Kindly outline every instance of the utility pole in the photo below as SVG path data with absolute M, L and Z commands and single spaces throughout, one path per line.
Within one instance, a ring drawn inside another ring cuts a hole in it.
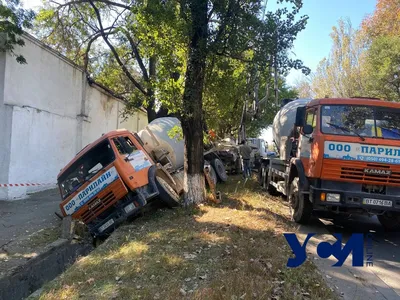
M 278 26 L 276 29 L 275 51 L 274 56 L 274 85 L 275 103 L 276 107 L 279 107 L 278 98 L 279 100 L 278 89 L 278 62 L 277 64 L 278 58 L 278 45 L 279 37 Z

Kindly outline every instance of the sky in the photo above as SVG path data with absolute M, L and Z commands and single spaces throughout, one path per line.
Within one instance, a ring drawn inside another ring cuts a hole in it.
M 309 19 L 305 29 L 299 33 L 292 50 L 295 54 L 295 58 L 302 60 L 307 67 L 314 71 L 321 60 L 328 55 L 332 44 L 330 34 L 333 26 L 337 25 L 337 21 L 341 18 L 349 18 L 355 28 L 358 27 L 361 22 L 366 15 L 373 13 L 376 4 L 376 0 L 303 0 L 303 6 L 298 14 L 303 15 L 308 15 Z M 301 78 L 302 72 L 293 70 L 287 78 L 288 85 L 294 85 L 297 79 Z M 267 9 L 274 11 L 283 4 L 276 4 L 276 0 L 268 0 Z
M 355 28 L 359 26 L 364 17 L 369 14 L 373 13 L 375 8 L 376 0 L 303 0 L 303 6 L 299 14 L 302 15 L 308 15 L 309 19 L 305 29 L 299 33 L 292 50 L 292 57 L 302 60 L 306 66 L 310 68 L 313 73 L 318 64 L 323 58 L 328 56 L 332 43 L 330 35 L 333 26 L 337 25 L 337 21 L 341 18 L 349 18 Z M 287 84 L 293 86 L 303 76 L 300 71 L 292 70 L 287 77 Z M 23 2 L 25 7 L 34 8 L 41 4 L 43 0 L 24 0 Z M 267 10 L 274 11 L 279 7 L 283 7 L 283 4 L 277 4 L 277 0 L 268 0 Z M 272 137 L 271 130 L 265 130 L 261 136 L 269 142 L 272 142 Z
M 349 18 L 352 24 L 357 29 L 366 15 L 372 14 L 375 8 L 376 0 L 303 0 L 303 6 L 299 13 L 301 15 L 308 15 L 309 19 L 305 29 L 299 33 L 292 50 L 294 53 L 293 57 L 302 60 L 305 65 L 310 68 L 312 72 L 315 71 L 318 64 L 323 58 L 328 56 L 332 45 L 330 34 L 333 26 L 337 25 L 337 21 L 341 18 Z M 288 85 L 294 86 L 297 80 L 301 79 L 303 75 L 300 71 L 292 70 L 286 78 Z M 265 129 L 260 137 L 265 139 L 268 143 L 272 143 L 272 129 Z M 282 6 L 276 4 L 276 0 L 268 0 L 267 9 L 273 11 Z

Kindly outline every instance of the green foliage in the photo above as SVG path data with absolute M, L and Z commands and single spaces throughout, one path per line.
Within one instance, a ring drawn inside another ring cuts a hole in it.
M 0 52 L 8 52 L 15 56 L 18 63 L 23 64 L 27 63 L 25 58 L 21 55 L 14 52 L 15 46 L 24 46 L 24 40 L 20 37 L 23 33 L 23 30 L 32 28 L 32 22 L 35 16 L 34 12 L 31 10 L 27 10 L 23 9 L 19 0 L 0 0 L 0 33 L 6 36 L 1 36 L 2 40 L 0 46 Z
M 280 107 L 275 104 L 275 99 L 273 93 L 271 92 L 268 97 L 266 104 L 262 107 L 259 115 L 254 119 L 249 119 L 247 122 L 247 137 L 259 137 L 263 130 L 272 124 L 274 118 Z M 279 78 L 278 83 L 278 93 L 280 99 L 294 99 L 298 98 L 298 93 L 296 90 L 286 86 L 285 82 L 283 78 Z M 272 78 L 270 78 L 269 86 L 273 86 Z M 264 88 L 266 86 L 261 86 Z
M 135 111 L 140 105 L 155 110 L 161 106 L 178 115 L 182 115 L 182 99 L 188 56 L 188 39 L 191 19 L 188 1 L 171 1 L 141 0 L 118 6 L 98 0 L 93 2 L 99 11 L 103 30 L 93 7 L 88 1 L 68 5 L 48 3 L 40 11 L 36 20 L 36 33 L 42 40 L 87 69 L 88 74 L 96 81 L 108 87 L 129 101 L 124 114 L 125 116 Z M 270 72 L 275 60 L 280 74 L 288 72 L 292 68 L 301 69 L 306 74 L 310 71 L 298 60 L 289 59 L 287 53 L 292 47 L 297 34 L 306 26 L 308 16 L 297 17 L 302 1 L 289 0 L 293 5 L 292 11 L 286 8 L 260 16 L 262 1 L 258 0 L 213 0 L 209 2 L 206 76 L 204 91 L 204 107 L 209 125 L 219 130 L 220 135 L 236 130 L 240 120 L 241 112 L 245 99 L 252 103 L 254 95 L 249 98 L 248 92 L 254 90 L 258 80 L 261 84 L 260 90 L 265 90 L 265 82 L 272 84 Z M 102 33 L 104 33 L 114 48 L 115 54 L 105 42 Z M 124 72 L 115 55 L 120 58 L 126 68 Z M 149 62 L 154 61 L 153 73 Z
M 149 1 L 136 1 L 125 8 L 101 1 L 92 1 L 99 13 L 99 18 L 94 7 L 87 1 L 78 4 L 60 5 L 53 3 L 48 4 L 41 9 L 36 20 L 36 33 L 42 40 L 87 69 L 88 74 L 96 81 L 108 87 L 131 102 L 124 114 L 133 113 L 139 106 L 154 108 L 156 104 L 165 106 L 170 112 L 179 111 L 183 82 L 183 77 L 173 79 L 171 74 L 183 74 L 185 68 L 186 50 L 184 46 L 183 25 L 178 4 L 173 2 L 162 2 L 154 0 Z M 154 62 L 152 67 L 150 61 Z
M 251 102 L 246 93 L 255 89 L 256 82 L 248 80 L 248 64 L 238 60 L 217 56 L 209 58 L 209 64 L 214 63 L 214 71 L 207 74 L 207 79 L 204 94 L 204 109 L 208 128 L 215 130 L 219 137 L 223 137 L 236 136 L 241 119 L 243 107 L 246 100 L 248 100 L 248 110 L 250 110 Z M 273 91 L 273 79 L 267 70 L 260 74 L 259 95 L 259 100 L 266 96 L 267 85 L 269 89 L 268 100 L 260 107 L 260 111 L 256 118 L 252 118 L 250 114 L 247 114 L 246 123 L 248 136 L 257 137 L 265 127 L 271 124 L 276 112 L 280 108 L 275 106 L 275 101 Z M 279 77 L 278 84 L 279 95 L 281 99 L 288 98 L 297 98 L 297 92 L 290 88 L 286 87 L 283 79 Z
M 168 135 L 171 139 L 176 139 L 174 140 L 179 141 L 183 140 L 183 134 L 182 127 L 177 125 L 176 125 L 167 133 Z
M 297 88 L 301 94 L 310 94 L 315 97 L 350 97 L 354 96 L 375 97 L 393 101 L 400 101 L 400 35 L 397 29 L 399 15 L 398 0 L 378 0 L 374 14 L 365 18 L 359 30 L 355 30 L 348 21 L 340 20 L 338 26 L 333 28 L 331 35 L 333 44 L 329 57 L 322 60 L 319 64 L 316 71 L 309 80 L 300 81 Z
M 214 129 L 218 135 L 223 137 L 225 134 L 229 134 L 239 126 L 242 110 L 247 91 L 247 72 L 246 63 L 230 58 L 219 56 L 213 56 L 209 58 L 209 64 L 213 64 L 213 70 L 207 73 L 204 95 L 204 110 L 206 114 L 207 123 L 208 127 Z
M 374 39 L 367 53 L 368 53 L 366 64 L 366 69 L 369 75 L 368 80 L 368 89 L 371 95 L 372 96 L 377 97 L 391 101 L 400 101 L 400 37 L 390 36 L 383 36 Z

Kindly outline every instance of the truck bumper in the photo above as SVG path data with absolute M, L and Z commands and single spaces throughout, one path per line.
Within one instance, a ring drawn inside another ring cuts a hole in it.
M 347 212 L 352 213 L 357 212 L 361 212 L 376 214 L 381 214 L 386 211 L 395 211 L 400 212 L 400 196 L 368 193 L 343 189 L 336 189 L 318 188 L 311 186 L 310 189 L 310 199 L 313 203 L 314 208 L 318 210 L 334 210 L 338 212 Z M 329 200 L 338 200 L 338 202 L 328 201 Z M 335 196 L 328 196 L 329 195 L 337 195 Z
M 149 170 L 149 184 L 136 189 L 134 193 L 129 193 L 122 199 L 115 203 L 113 207 L 103 213 L 98 218 L 91 222 L 88 226 L 90 233 L 95 237 L 103 236 L 110 233 L 122 223 L 139 212 L 141 207 L 145 206 L 148 202 L 159 195 L 159 193 L 154 179 L 156 168 L 152 166 Z

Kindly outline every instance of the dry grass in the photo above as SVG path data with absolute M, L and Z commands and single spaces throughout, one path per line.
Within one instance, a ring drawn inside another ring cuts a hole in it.
M 240 183 L 236 192 L 237 177 L 231 177 L 228 183 L 220 186 L 224 201 L 220 204 L 209 204 L 193 209 L 159 210 L 120 228 L 103 244 L 88 256 L 79 260 L 62 275 L 45 287 L 40 299 L 212 299 L 334 299 L 335 297 L 327 287 L 312 263 L 308 262 L 296 269 L 289 269 L 285 266 L 290 253 L 282 233 L 294 230 L 287 214 L 288 210 L 280 198 L 271 198 L 261 191 L 255 182 Z

